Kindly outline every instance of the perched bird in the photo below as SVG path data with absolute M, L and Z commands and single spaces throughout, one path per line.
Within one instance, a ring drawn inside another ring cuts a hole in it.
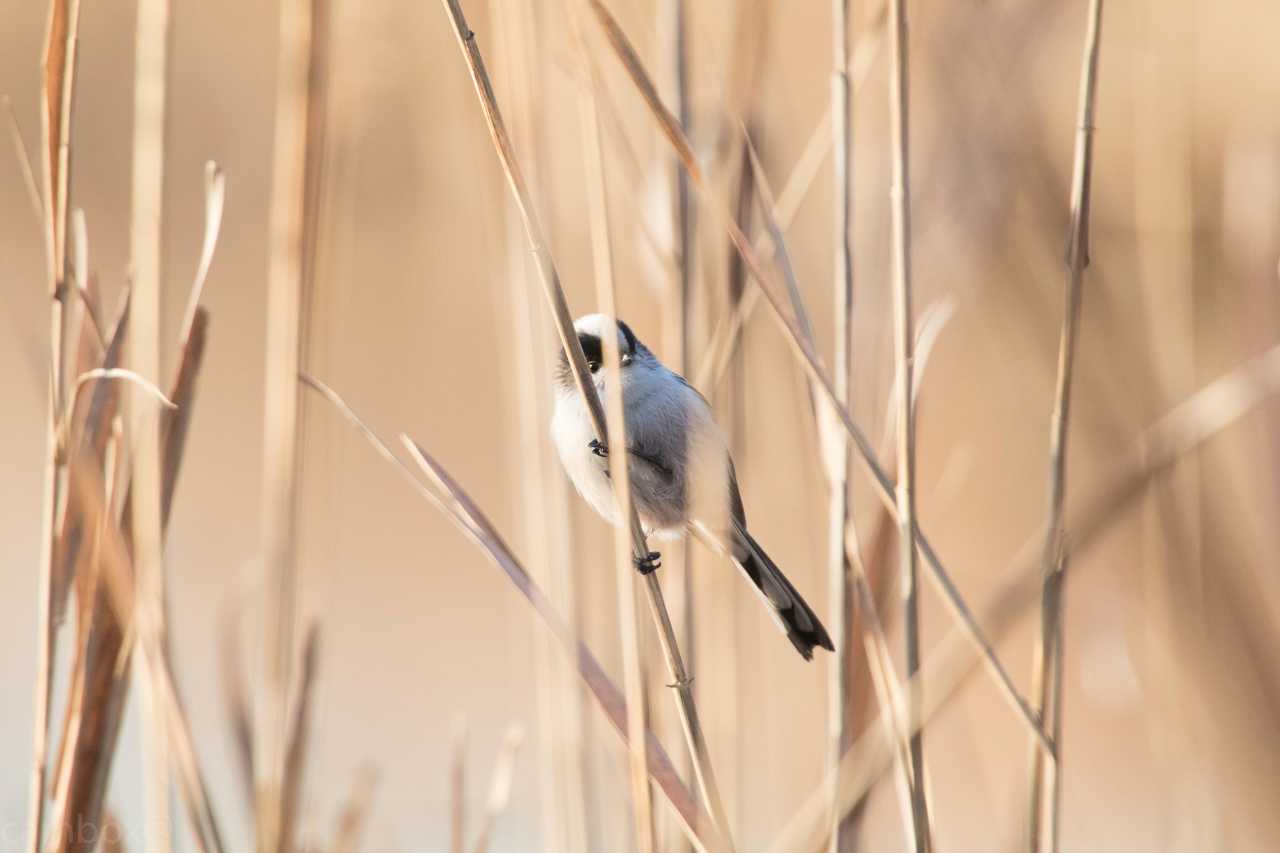
M 661 539 L 675 539 L 691 528 L 699 528 L 724 544 L 746 576 L 751 580 L 788 638 L 806 660 L 811 659 L 815 645 L 833 651 L 832 642 L 816 614 L 749 533 L 733 465 L 724 436 L 714 420 L 710 405 L 684 378 L 664 366 L 623 321 L 616 324 L 595 313 L 576 320 L 575 329 L 602 401 L 606 384 L 614 379 L 605 365 L 602 340 L 607 333 L 617 335 L 631 483 L 635 506 L 646 533 Z M 568 360 L 562 351 L 555 377 L 556 401 L 551 430 L 563 466 L 582 497 L 611 525 L 623 523 L 607 469 L 609 448 L 595 437 L 592 420 L 576 388 Z M 657 552 L 635 563 L 644 575 L 659 567 Z

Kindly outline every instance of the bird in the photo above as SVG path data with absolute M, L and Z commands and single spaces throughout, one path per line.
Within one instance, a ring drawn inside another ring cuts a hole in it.
M 818 616 L 749 532 L 735 469 L 723 434 L 706 399 L 681 376 L 661 363 L 625 322 L 590 313 L 575 320 L 574 329 L 598 393 L 603 400 L 607 384 L 615 380 L 604 361 L 603 342 L 610 333 L 617 337 L 628 463 L 634 505 L 646 535 L 662 540 L 678 539 L 687 532 L 708 534 L 723 546 L 760 595 L 777 624 L 805 660 L 812 660 L 815 646 L 834 651 L 833 643 Z M 562 465 L 580 495 L 607 523 L 624 524 L 609 472 L 607 443 L 595 435 L 593 421 L 577 388 L 567 354 L 562 350 L 554 374 L 555 400 L 550 432 Z M 659 552 L 635 559 L 637 571 L 646 575 L 660 566 Z

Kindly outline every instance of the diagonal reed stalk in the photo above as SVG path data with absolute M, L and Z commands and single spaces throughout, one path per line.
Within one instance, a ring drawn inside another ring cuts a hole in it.
M 626 705 L 622 692 L 614 685 L 590 650 L 574 633 L 549 598 L 528 573 L 505 541 L 474 502 L 436 461 L 404 435 L 402 440 L 417 465 L 448 498 L 443 497 L 421 480 L 355 413 L 331 388 L 308 376 L 300 375 L 300 381 L 330 402 L 369 442 L 380 456 L 396 468 L 423 498 L 453 521 L 464 534 L 484 550 L 524 597 L 575 666 L 582 680 L 624 743 L 628 742 Z M 664 749 L 651 730 L 645 736 L 650 778 L 672 809 L 693 846 L 700 851 L 719 851 L 726 847 L 695 797 L 683 783 Z
M 1028 849 L 1034 853 L 1041 849 L 1043 829 L 1047 821 L 1051 850 L 1058 850 L 1061 771 L 1061 705 L 1063 623 L 1062 581 L 1069 557 L 1064 524 L 1067 446 L 1073 372 L 1084 272 L 1089 262 L 1088 240 L 1095 100 L 1103 0 L 1091 0 L 1082 61 L 1070 207 L 1070 227 L 1062 325 L 1060 334 L 1054 408 L 1050 430 L 1049 496 L 1041 561 L 1043 581 L 1040 632 L 1033 664 L 1032 692 L 1040 719 L 1052 721 L 1054 750 L 1052 765 L 1046 768 L 1042 751 L 1033 748 L 1031 755 L 1027 832 Z
M 558 276 L 507 134 L 473 33 L 468 26 L 458 0 L 442 0 L 465 60 L 501 165 L 524 223 L 531 250 L 538 260 L 538 269 L 564 351 L 569 360 L 577 387 L 591 416 L 596 438 L 608 439 L 605 413 L 597 395 L 578 340 Z M 718 831 L 730 845 L 727 822 L 692 694 L 691 681 L 685 668 L 655 572 L 645 576 L 649 602 L 674 688 L 685 736 L 692 754 L 699 788 Z M 643 532 L 633 507 L 630 522 L 634 556 L 640 560 L 649 553 Z
M 128 360 L 133 373 L 148 379 L 160 376 L 162 227 L 169 14 L 169 0 L 139 0 L 137 8 L 131 247 L 133 273 Z M 147 610 L 160 650 L 167 646 L 165 623 L 165 588 L 162 552 L 160 426 L 160 410 L 136 388 L 127 399 L 134 446 L 131 488 L 132 556 L 137 574 L 138 606 Z M 172 848 L 169 768 L 164 699 L 152 691 L 153 682 L 144 679 L 140 705 L 142 722 L 146 849 L 152 853 L 162 853 Z
M 648 706 L 637 621 L 637 603 L 631 549 L 632 533 L 618 525 L 614 530 L 614 553 L 617 569 L 617 587 L 628 718 L 629 760 L 637 849 L 642 853 L 655 850 L 655 824 L 644 740 Z M 582 38 L 580 17 L 575 4 L 569 13 L 575 43 L 582 60 L 578 100 L 588 198 L 588 212 L 598 307 L 616 325 L 616 298 L 606 182 L 593 74 Z M 633 505 L 627 453 L 621 449 L 629 447 L 620 381 L 607 383 L 605 397 L 607 444 L 616 451 L 609 454 L 608 466 L 622 518 L 638 520 Z M 605 363 L 609 376 L 621 377 L 621 367 L 616 335 L 604 334 L 603 339 Z
M 46 427 L 46 455 L 38 591 L 36 683 L 33 694 L 33 734 L 27 834 L 28 853 L 38 853 L 42 846 L 48 755 L 49 723 L 56 635 L 53 621 L 57 523 L 62 497 L 62 461 L 57 432 L 64 390 L 64 343 L 67 305 L 66 252 L 71 120 L 77 50 L 79 0 L 50 0 L 44 59 L 42 127 L 43 134 L 44 230 L 50 321 L 49 405 Z
M 911 222 L 910 218 L 908 26 L 905 0 L 890 0 L 891 55 L 889 85 L 892 178 L 890 191 L 892 220 L 895 353 L 897 381 L 897 441 L 898 471 L 896 494 L 901 572 L 899 582 L 904 601 L 904 629 L 906 677 L 913 680 L 921 665 L 916 533 L 915 480 L 915 431 L 913 414 L 914 346 L 911 263 Z M 910 739 L 912 811 L 915 849 L 920 853 L 931 849 L 922 732 L 914 731 Z M 912 717 L 919 717 L 921 695 L 918 685 L 908 692 Z
M 846 408 L 840 405 L 832 381 L 815 349 L 770 280 L 749 241 L 726 210 L 722 210 L 712 195 L 687 139 L 675 120 L 662 104 L 649 76 L 634 49 L 614 18 L 599 0 L 588 0 L 612 47 L 666 136 L 677 151 L 692 180 L 729 233 L 730 238 L 782 326 L 802 366 L 830 403 L 853 441 L 860 461 L 882 503 L 899 520 L 894 484 L 879 463 L 875 451 Z M 917 545 L 945 602 L 979 652 L 1002 694 L 1047 751 L 1051 743 L 1033 710 L 1015 686 L 1010 676 L 919 525 L 914 523 L 914 533 Z
M 1269 399 L 1280 396 L 1280 347 L 1275 347 L 1213 381 L 1169 411 L 1140 435 L 1127 457 L 1119 457 L 1113 467 L 1121 472 L 1080 503 L 1084 508 L 1071 518 L 1073 557 L 1079 562 L 1135 506 L 1154 482 L 1188 454 Z M 980 607 L 981 623 L 996 641 L 1007 636 L 1041 593 L 1043 580 L 1039 550 L 1044 534 L 1040 529 L 1025 543 L 1002 576 L 999 591 Z M 906 721 L 909 732 L 922 728 L 957 692 L 981 663 L 962 627 L 952 627 L 913 680 L 931 685 L 920 714 Z M 837 808 L 844 814 L 855 808 L 894 759 L 882 726 L 872 725 L 846 755 L 839 769 Z M 830 780 L 826 780 L 805 798 L 804 803 L 767 849 L 772 853 L 819 850 L 830 826 Z

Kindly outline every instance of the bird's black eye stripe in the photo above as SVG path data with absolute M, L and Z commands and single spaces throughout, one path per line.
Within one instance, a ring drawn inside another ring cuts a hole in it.
M 589 367 L 595 372 L 603 362 L 603 354 L 601 342 L 597 336 L 589 334 L 580 334 L 578 339 Z

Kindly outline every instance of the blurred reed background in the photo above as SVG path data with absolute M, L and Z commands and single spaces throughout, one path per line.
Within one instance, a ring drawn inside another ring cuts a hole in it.
M 1280 836 L 1277 790 L 1277 421 L 1280 225 L 1280 13 L 1269 2 L 1109 4 L 1102 13 L 1088 225 L 1067 443 L 1064 538 L 1045 537 L 1055 402 L 1089 2 L 909 3 L 910 258 L 915 334 L 896 323 L 892 75 L 897 27 L 879 0 L 848 7 L 848 278 L 840 265 L 841 178 L 830 154 L 841 4 L 657 0 L 606 4 L 696 153 L 702 188 L 690 181 L 591 3 L 463 2 L 573 314 L 598 310 L 602 271 L 612 271 L 619 317 L 711 399 L 732 444 L 752 529 L 831 628 L 839 624 L 840 574 L 865 570 L 893 664 L 888 683 L 868 672 L 862 606 L 841 633 L 848 653 L 801 663 L 730 565 L 696 543 L 669 549 L 659 571 L 728 818 L 720 834 L 700 820 L 701 838 L 730 837 L 737 850 L 1273 850 Z M 624 850 L 645 845 L 644 799 L 652 795 L 654 848 L 689 849 L 667 797 L 699 794 L 641 584 L 634 603 L 649 722 L 684 782 L 636 787 L 626 749 L 559 641 L 578 635 L 621 691 L 627 618 L 609 531 L 572 493 L 549 446 L 550 372 L 558 343 L 537 270 L 442 3 L 123 4 L 53 0 L 54 20 L 78 21 L 66 192 L 45 181 L 45 51 L 50 8 L 16 1 L 4 8 L 0 79 L 41 196 L 33 203 L 9 129 L 0 163 L 1 619 L 0 850 L 30 849 L 31 789 L 45 790 L 44 845 L 87 850 L 95 832 L 135 849 Z M 1044 683 L 1060 763 L 1041 761 L 1043 808 L 1032 808 L 1033 729 L 970 646 L 919 557 L 926 840 L 914 837 L 906 775 L 877 715 L 906 673 L 897 523 L 855 460 L 846 505 L 830 496 L 843 434 L 725 228 L 733 217 L 784 309 L 791 277 L 823 360 L 842 387 L 844 288 L 850 288 L 848 406 L 891 480 L 899 476 L 894 344 L 916 341 L 916 518 L 1021 696 L 1035 709 Z M 485 525 L 400 446 L 408 434 L 473 498 L 548 597 L 540 612 L 513 588 Z M 298 368 L 338 392 L 456 519 L 423 500 L 330 402 L 293 381 Z M 1041 551 L 1065 572 L 1064 644 L 1041 680 Z M 870 793 L 832 842 L 828 801 L 874 768 Z M 45 778 L 30 774 L 46 650 L 52 676 Z M 63 355 L 50 382 L 50 293 L 62 294 Z M 857 740 L 843 783 L 826 782 L 835 748 Z M 75 396 L 76 377 L 97 366 L 137 371 L 91 381 Z M 126 346 L 108 347 L 130 281 Z M 754 304 L 730 349 L 722 330 L 742 304 Z M 206 251 L 212 260 L 196 312 L 191 287 Z M 593 93 L 601 169 L 594 171 L 588 104 Z M 118 743 L 111 736 L 111 696 L 124 704 Z M 1053 717 L 1054 660 L 1061 660 L 1061 714 Z M 52 80 L 67 31 L 53 28 Z M 175 399 L 170 410 L 138 378 Z M 828 722 L 843 703 L 844 733 Z

